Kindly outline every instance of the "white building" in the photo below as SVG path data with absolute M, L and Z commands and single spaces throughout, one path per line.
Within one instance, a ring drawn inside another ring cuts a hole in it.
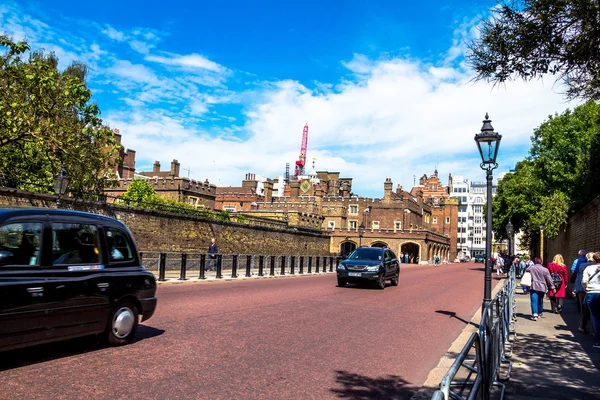
M 486 224 L 484 216 L 484 208 L 486 204 L 487 190 L 487 185 L 485 181 L 481 182 L 470 182 L 464 177 L 459 176 L 452 177 L 449 183 L 449 192 L 451 197 L 458 198 L 459 202 L 458 211 L 457 244 L 457 257 L 460 259 L 467 257 L 472 257 L 478 254 L 485 254 L 486 244 Z M 492 197 L 496 194 L 497 184 L 492 185 Z

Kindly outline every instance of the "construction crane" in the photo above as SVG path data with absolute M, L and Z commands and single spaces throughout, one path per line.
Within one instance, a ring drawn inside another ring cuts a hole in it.
M 294 176 L 296 177 L 300 175 L 304 175 L 305 173 L 306 154 L 307 150 L 308 134 L 308 124 L 305 124 L 303 131 L 302 139 L 301 150 L 299 158 L 296 162 L 296 164 Z

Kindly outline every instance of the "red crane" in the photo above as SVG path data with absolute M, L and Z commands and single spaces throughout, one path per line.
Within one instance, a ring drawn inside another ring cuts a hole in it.
M 308 124 L 305 124 L 303 131 L 302 139 L 301 150 L 299 158 L 296 162 L 295 172 L 294 176 L 304 175 L 305 171 L 306 156 L 308 139 Z

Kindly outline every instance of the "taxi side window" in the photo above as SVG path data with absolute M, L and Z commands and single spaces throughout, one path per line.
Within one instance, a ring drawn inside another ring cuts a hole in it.
M 106 235 L 108 246 L 108 251 L 111 262 L 130 261 L 134 260 L 134 254 L 132 246 L 128 238 L 128 234 L 121 230 L 116 228 L 105 228 Z
M 31 265 L 38 265 L 40 251 L 42 223 L 12 223 L 0 227 L 0 266 L 7 265 L 20 265 L 24 266 Z
M 53 265 L 78 264 L 98 264 L 100 260 L 99 251 L 98 231 L 96 226 L 87 224 L 52 223 L 53 243 Z

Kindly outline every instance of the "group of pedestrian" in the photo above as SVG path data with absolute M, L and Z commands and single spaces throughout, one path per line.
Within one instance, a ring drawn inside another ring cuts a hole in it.
M 563 307 L 563 302 L 567 292 L 567 286 L 572 283 L 571 294 L 577 301 L 580 316 L 579 321 L 578 331 L 586 334 L 588 322 L 591 318 L 593 330 L 590 335 L 595 336 L 600 328 L 600 252 L 588 252 L 580 250 L 577 258 L 573 263 L 570 270 L 571 276 L 569 281 L 569 272 L 561 254 L 556 254 L 551 262 L 545 268 L 540 257 L 535 257 L 532 263 L 519 260 L 517 274 L 521 276 L 521 284 L 525 292 L 530 295 L 532 314 L 531 318 L 534 322 L 543 317 L 543 300 L 547 293 L 551 304 L 551 312 L 561 314 Z M 600 341 L 593 346 L 600 349 Z

